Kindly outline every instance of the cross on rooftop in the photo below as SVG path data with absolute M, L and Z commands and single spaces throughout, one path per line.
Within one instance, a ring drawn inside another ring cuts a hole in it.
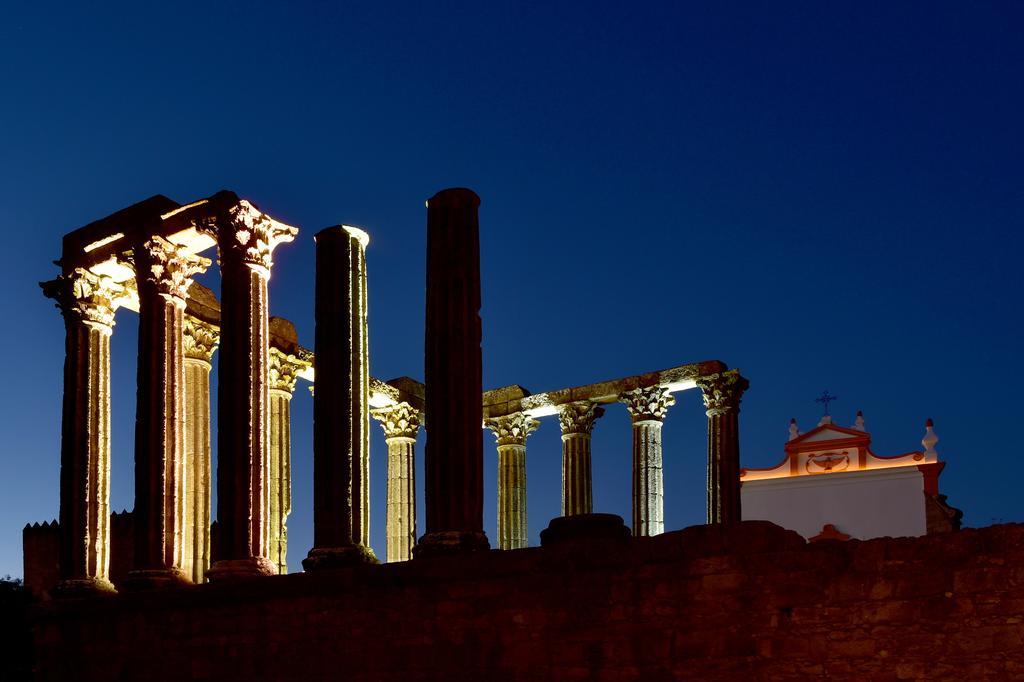
M 838 397 L 830 394 L 828 390 L 826 389 L 819 398 L 814 401 L 824 404 L 825 414 L 827 417 L 829 414 L 829 403 L 838 399 Z

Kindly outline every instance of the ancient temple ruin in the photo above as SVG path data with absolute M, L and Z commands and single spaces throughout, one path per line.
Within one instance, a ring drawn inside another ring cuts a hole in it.
M 368 233 L 350 226 L 329 227 L 316 234 L 316 326 L 313 352 L 302 346 L 291 322 L 270 316 L 267 289 L 276 247 L 294 240 L 299 233 L 228 190 L 185 205 L 157 195 L 65 235 L 58 278 L 40 285 L 63 313 L 66 331 L 59 523 L 25 528 L 26 580 L 35 590 L 74 594 L 112 591 L 111 555 L 117 587 L 145 588 L 287 572 L 287 519 L 291 509 L 290 400 L 299 378 L 314 383 L 314 544 L 302 564 L 309 570 L 377 560 L 369 546 L 369 428 L 371 416 L 384 430 L 387 446 L 387 561 L 490 548 L 483 522 L 482 426 L 495 435 L 498 461 L 498 521 L 493 543 L 503 551 L 527 547 L 526 440 L 544 418 L 557 418 L 563 438 L 562 512 L 566 517 L 593 513 L 590 436 L 607 403 L 624 402 L 633 421 L 633 534 L 644 537 L 664 532 L 661 425 L 679 390 L 701 389 L 708 415 L 707 521 L 714 524 L 740 520 L 738 414 L 746 379 L 719 361 L 702 362 L 617 380 L 532 394 L 518 385 L 484 392 L 481 385 L 478 198 L 467 189 L 441 191 L 427 202 L 428 262 L 425 384 L 406 377 L 386 382 L 370 376 L 366 314 Z M 122 518 L 110 513 L 110 342 L 116 310 L 123 307 L 139 313 L 139 331 L 134 510 Z M 415 440 L 426 423 L 425 533 L 417 539 Z M 217 471 L 211 471 L 210 377 L 213 353 L 218 352 Z M 221 276 L 221 300 L 192 278 L 210 267 L 215 253 Z M 213 484 L 218 496 L 215 524 L 211 501 Z

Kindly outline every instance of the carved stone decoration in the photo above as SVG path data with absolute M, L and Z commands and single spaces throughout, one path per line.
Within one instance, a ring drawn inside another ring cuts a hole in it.
M 498 446 L 511 445 L 525 445 L 526 438 L 540 426 L 540 421 L 531 418 L 525 413 L 520 412 L 501 417 L 486 419 L 484 425 L 494 433 Z
M 422 419 L 421 413 L 406 402 L 402 402 L 395 405 L 376 409 L 371 411 L 371 415 L 380 423 L 386 438 L 395 438 L 399 437 L 410 438 L 416 438 Z
M 407 403 L 402 402 L 395 405 L 371 411 L 371 415 L 379 422 L 384 432 L 388 449 L 386 515 L 387 562 L 407 561 L 412 558 L 412 551 L 416 543 L 415 441 L 422 421 L 422 414 Z
M 741 509 L 739 464 L 740 458 L 738 416 L 742 394 L 749 386 L 748 380 L 741 376 L 737 370 L 729 370 L 697 378 L 695 383 L 702 389 L 708 422 L 707 514 L 708 523 L 732 523 L 741 521 Z
M 269 351 L 268 366 L 268 390 L 284 391 L 289 395 L 293 393 L 300 374 L 309 367 L 310 363 L 298 357 L 271 346 Z
M 226 214 L 217 217 L 213 225 L 206 225 L 207 231 L 215 231 L 218 236 L 218 245 L 223 259 L 226 251 L 230 251 L 243 262 L 262 271 L 268 279 L 273 264 L 272 253 L 279 244 L 292 241 L 298 233 L 297 228 L 280 223 L 258 209 L 246 200 L 240 200 L 226 210 Z
M 185 358 L 198 360 L 210 363 L 213 355 L 219 343 L 219 327 L 186 314 L 183 321 L 183 350 Z
M 701 389 L 705 406 L 709 417 L 715 414 L 723 414 L 730 410 L 738 410 L 743 394 L 749 387 L 749 381 L 740 375 L 737 370 L 729 370 L 719 373 L 697 378 L 695 383 Z
M 667 388 L 659 386 L 637 389 L 623 393 L 620 397 L 620 402 L 625 404 L 634 422 L 650 420 L 662 421 L 668 412 L 668 408 L 674 405 L 676 401 Z
M 139 286 L 152 285 L 160 295 L 170 298 L 179 306 L 183 307 L 192 276 L 204 272 L 211 264 L 210 259 L 188 253 L 184 246 L 175 244 L 159 236 L 154 236 L 135 249 L 136 273 L 136 281 Z
M 108 334 L 114 325 L 115 312 L 130 296 L 130 291 L 125 284 L 116 282 L 110 276 L 98 275 L 82 268 L 76 268 L 69 274 L 63 274 L 51 281 L 41 282 L 40 286 L 47 297 L 53 299 L 65 317 L 75 321 L 104 328 Z
M 590 434 L 597 419 L 604 415 L 605 409 L 587 400 L 582 402 L 568 403 L 560 406 L 558 411 L 559 421 L 563 436 L 573 434 Z
M 64 317 L 66 334 L 63 388 L 61 447 L 59 549 L 58 569 L 60 578 L 57 594 L 72 596 L 89 593 L 114 591 L 109 576 L 110 385 L 110 341 L 116 308 L 126 299 L 126 287 L 105 276 L 99 276 L 83 269 L 76 269 L 49 282 L 41 283 L 44 293 L 55 300 Z

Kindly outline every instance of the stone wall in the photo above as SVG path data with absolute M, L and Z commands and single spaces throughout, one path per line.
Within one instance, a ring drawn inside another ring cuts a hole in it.
M 23 530 L 23 566 L 25 588 L 38 597 L 46 597 L 59 580 L 59 524 L 57 520 L 28 524 Z
M 699 526 L 654 537 L 612 541 L 576 541 L 554 546 L 267 578 L 78 602 L 48 602 L 34 611 L 40 679 L 254 680 L 595 679 L 605 680 L 866 679 L 1024 679 L 1024 525 L 1007 525 L 915 538 L 806 544 L 798 535 L 763 521 L 730 526 Z

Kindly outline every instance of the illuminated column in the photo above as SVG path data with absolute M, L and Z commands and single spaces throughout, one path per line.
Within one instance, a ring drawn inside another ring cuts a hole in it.
M 126 295 L 125 289 L 108 277 L 98 276 L 83 269 L 77 269 L 41 285 L 45 295 L 55 300 L 64 318 L 66 331 L 62 414 L 59 533 L 59 593 L 71 596 L 96 592 L 110 592 L 114 589 L 108 578 L 109 555 L 110 395 L 110 343 L 115 311 Z
M 269 355 L 268 399 L 269 413 L 269 441 L 267 524 L 269 540 L 270 558 L 280 574 L 287 574 L 287 518 L 291 511 L 291 460 L 290 405 L 299 373 L 309 366 L 308 362 L 272 346 Z
M 218 370 L 218 456 L 217 483 L 219 540 L 217 557 L 207 575 L 213 581 L 239 576 L 276 574 L 276 566 L 270 561 L 265 524 L 264 497 L 268 440 L 267 434 L 268 314 L 267 288 L 272 266 L 272 251 L 279 243 L 291 241 L 298 230 L 273 220 L 243 200 L 227 209 L 216 221 L 221 274 L 221 346 Z
M 211 500 L 212 496 L 210 415 L 210 377 L 212 357 L 219 340 L 218 327 L 191 316 L 186 316 L 183 325 L 183 343 L 185 378 L 185 513 L 182 570 L 194 583 L 202 583 L 211 561 L 210 549 Z
M 632 452 L 632 478 L 633 536 L 648 536 L 664 533 L 663 459 L 661 435 L 663 420 L 670 406 L 676 403 L 674 398 L 664 387 L 649 387 L 623 393 L 619 400 L 625 404 L 631 416 L 633 437 Z
M 525 443 L 528 436 L 539 427 L 540 422 L 521 412 L 497 418 L 487 419 L 484 424 L 494 432 L 497 441 L 498 459 L 498 504 L 497 517 L 499 549 L 508 550 L 528 547 L 526 468 L 526 450 Z
M 160 237 L 154 237 L 133 248 L 139 301 L 138 365 L 135 446 L 135 489 L 133 567 L 128 576 L 132 586 L 156 587 L 191 580 L 182 570 L 185 511 L 185 376 L 183 346 L 183 320 L 186 297 L 191 275 L 205 270 L 210 260 L 188 254 L 184 249 Z
M 370 238 L 360 229 L 341 225 L 322 230 L 316 236 L 315 345 L 314 359 L 316 390 L 313 397 L 314 415 L 314 544 L 303 564 L 306 570 L 328 569 L 347 564 L 376 561 L 368 540 L 369 373 L 368 368 L 365 250 Z
M 481 345 L 478 195 L 467 189 L 447 189 L 438 193 L 427 202 L 427 260 L 425 358 L 426 422 L 428 426 L 425 459 L 425 496 L 426 532 L 416 547 L 416 556 L 488 550 L 489 544 L 483 526 L 482 360 Z
M 741 511 L 739 464 L 739 438 L 738 421 L 739 407 L 743 392 L 750 386 L 748 380 L 742 377 L 736 369 L 698 378 L 695 383 L 702 389 L 708 424 L 707 523 L 712 524 L 739 522 L 742 518 Z
M 564 404 L 559 407 L 559 419 L 562 432 L 562 482 L 562 516 L 568 516 L 592 513 L 592 503 L 591 436 L 595 421 L 604 414 L 604 409 L 588 401 Z
M 415 445 L 415 441 L 421 424 L 421 414 L 407 403 L 403 402 L 396 405 L 375 410 L 371 413 L 379 422 L 384 432 L 388 449 L 387 482 L 387 512 L 386 529 L 388 562 L 406 561 L 412 558 L 412 549 L 415 545 L 416 537 Z

